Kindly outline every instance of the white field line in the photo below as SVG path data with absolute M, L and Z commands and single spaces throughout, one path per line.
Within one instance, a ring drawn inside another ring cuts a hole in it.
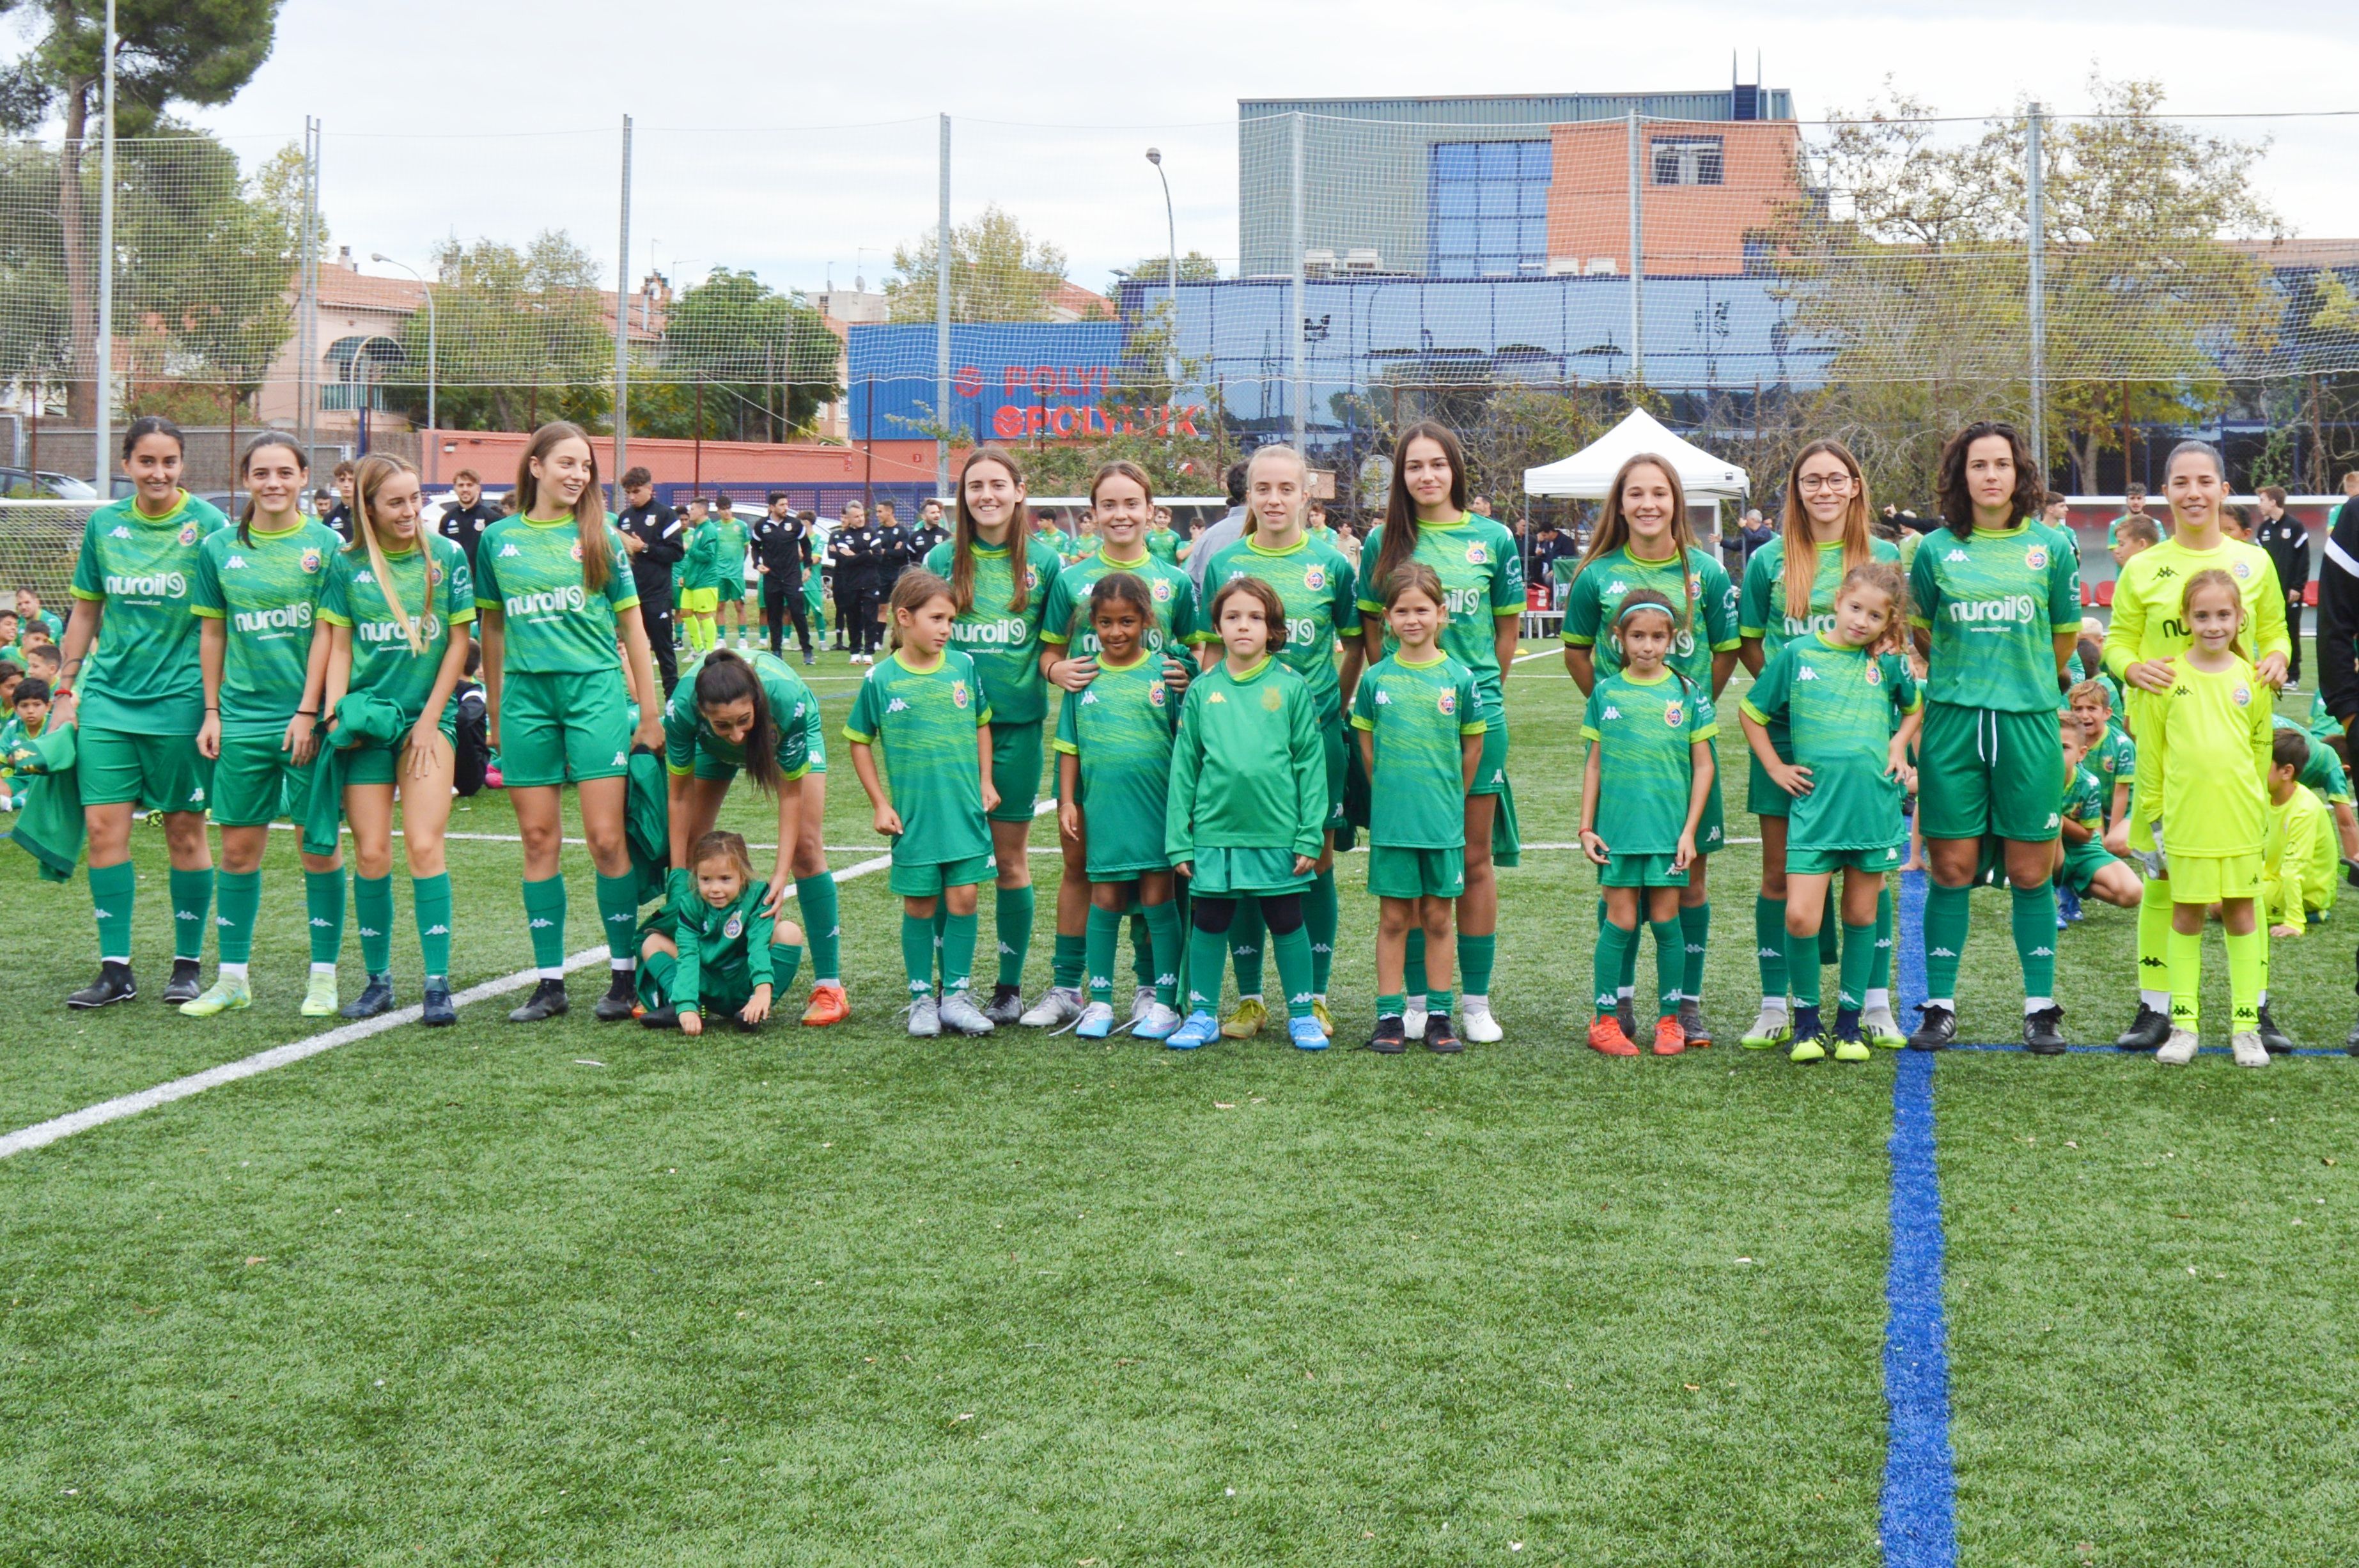
M 414 1006 L 358 1021 L 128 1094 L 123 1095 L 0 1136 L 0 1160 L 51 1144 L 86 1130 L 130 1117 L 220 1085 L 252 1077 L 420 1020 L 423 1008 Z M 452 996 L 454 1005 L 464 1007 L 524 989 L 538 980 L 538 968 L 529 968 L 480 984 Z M 839 884 L 871 875 L 890 866 L 892 857 L 886 853 L 864 860 L 834 874 Z M 567 973 L 608 962 L 608 949 L 602 945 L 574 953 L 564 962 Z M 1054 811 L 1054 800 L 1041 802 L 1035 815 Z

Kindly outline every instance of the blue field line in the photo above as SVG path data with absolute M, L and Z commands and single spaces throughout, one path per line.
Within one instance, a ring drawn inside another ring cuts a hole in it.
M 1934 1054 L 1902 1051 L 1896 1064 L 1893 1131 L 1888 1145 L 1892 1173 L 1889 1222 L 1891 1236 L 1884 1370 L 1887 1411 L 1887 1454 L 1880 1500 L 1879 1533 L 1885 1563 L 1894 1568 L 1952 1568 L 1956 1561 L 1953 1455 L 1949 1439 L 1950 1414 L 1943 1286 L 1944 1239 L 1936 1154 L 1933 1099 Z M 1924 997 L 1921 931 L 1925 877 L 1912 872 L 1902 877 L 1897 902 L 1894 964 L 1896 1003 L 1911 1009 Z

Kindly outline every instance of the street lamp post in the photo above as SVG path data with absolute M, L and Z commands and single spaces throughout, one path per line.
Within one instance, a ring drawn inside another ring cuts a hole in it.
M 1146 152 L 1147 159 L 1157 168 L 1166 199 L 1167 212 L 1167 275 L 1170 318 L 1169 343 L 1166 359 L 1167 378 L 1173 384 L 1173 395 L 1176 401 L 1180 371 L 1180 357 L 1177 352 L 1179 331 L 1177 291 L 1176 223 L 1168 178 L 1158 147 L 1148 147 Z
M 439 428 L 437 399 L 437 380 L 439 336 L 432 287 L 415 268 L 380 253 L 374 253 L 371 258 L 374 263 L 394 266 L 408 273 L 419 281 L 424 291 L 429 327 L 428 378 L 429 405 L 428 417 L 428 445 L 435 450 L 429 453 L 427 483 L 438 483 L 439 440 L 434 433 Z

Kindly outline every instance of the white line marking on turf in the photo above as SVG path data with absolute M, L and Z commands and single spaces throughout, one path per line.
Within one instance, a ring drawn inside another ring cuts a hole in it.
M 373 1018 L 351 1023 L 138 1092 L 116 1097 L 0 1137 L 0 1160 L 46 1146 L 93 1127 L 134 1116 L 156 1107 L 307 1059 L 421 1019 L 423 1008 L 414 1005 Z M 478 985 L 453 996 L 453 1005 L 462 1007 L 524 989 L 538 980 L 538 968 L 529 968 Z M 870 875 L 891 866 L 890 853 L 867 858 L 834 874 L 838 884 Z M 570 956 L 563 966 L 567 973 L 607 962 L 609 950 L 602 944 Z M 1054 811 L 1054 800 L 1038 802 L 1036 816 Z

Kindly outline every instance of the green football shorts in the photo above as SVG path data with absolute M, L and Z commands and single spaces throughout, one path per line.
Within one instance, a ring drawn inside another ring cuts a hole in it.
M 1798 846 L 1788 843 L 1786 856 L 1786 869 L 1788 875 L 1830 875 L 1843 868 L 1875 874 L 1897 871 L 1904 861 L 1904 848 L 1899 844 L 1871 848 L 1822 848 Z
M 1668 854 L 1651 854 L 1610 853 L 1607 865 L 1598 867 L 1599 885 L 1603 887 L 1631 888 L 1683 887 L 1689 886 L 1689 872 L 1674 866 L 1674 855 Z
M 1431 897 L 1456 898 L 1464 893 L 1464 856 L 1462 849 L 1392 847 L 1372 844 L 1368 850 L 1367 891 L 1374 897 L 1407 899 Z
M 1038 720 L 1026 724 L 992 724 L 993 780 L 1000 803 L 987 814 L 992 821 L 1029 822 L 1038 802 L 1044 759 L 1044 724 Z
M 293 812 L 299 817 L 309 800 L 313 768 L 299 766 L 283 747 L 285 728 L 281 726 L 222 733 L 219 757 L 213 763 L 212 811 L 216 824 L 225 827 L 264 826 L 288 813 L 288 801 L 294 801 Z
M 904 862 L 898 857 L 897 848 L 887 877 L 891 892 L 906 898 L 932 898 L 951 887 L 975 885 L 992 880 L 995 875 L 989 855 L 969 856 L 947 862 Z
M 544 787 L 626 776 L 633 736 L 628 691 L 620 667 L 591 672 L 508 673 L 503 685 L 499 753 L 506 788 Z
M 1990 835 L 2017 842 L 2049 842 L 2060 837 L 2063 777 L 2058 718 L 2052 710 L 2026 713 L 1928 702 L 1919 746 L 1919 826 L 1927 839 L 1970 839 Z
M 154 735 L 81 726 L 76 744 L 78 779 L 84 807 L 125 803 L 142 804 L 167 811 L 202 811 L 208 808 L 213 765 L 199 752 L 194 735 Z

